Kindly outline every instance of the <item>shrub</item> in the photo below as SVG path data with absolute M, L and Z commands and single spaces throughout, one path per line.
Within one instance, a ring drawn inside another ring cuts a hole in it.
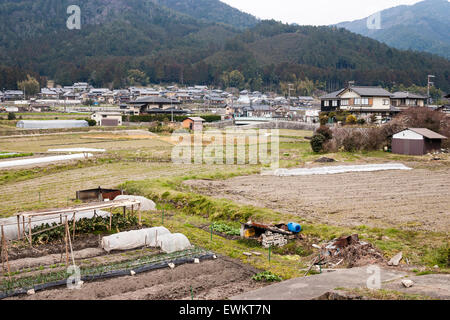
M 347 123 L 345 124 L 356 124 L 357 120 L 357 118 L 353 115 L 348 115 L 346 118 L 345 122 Z
M 91 119 L 86 119 L 86 122 L 87 120 L 89 126 L 92 127 L 97 125 L 95 124 L 97 124 L 95 120 Z
M 361 149 L 361 148 L 363 144 L 363 135 L 358 131 L 353 131 L 348 135 L 344 138 L 343 143 L 344 150 L 348 152 L 353 152 Z
M 323 135 L 326 141 L 331 140 L 333 138 L 333 134 L 331 130 L 328 126 L 324 125 L 322 125 L 316 130 L 316 134 L 320 134 Z
M 321 113 L 319 116 L 320 123 L 322 126 L 326 124 L 328 122 L 328 118 L 329 119 L 327 114 L 325 113 Z
M 366 123 L 366 120 L 362 118 L 360 119 L 358 119 L 357 122 L 358 124 L 363 125 Z
M 15 120 L 16 118 L 16 117 L 15 113 L 11 112 L 9 112 L 8 115 L 8 120 Z
M 322 151 L 323 149 L 323 144 L 325 143 L 326 139 L 322 134 L 315 134 L 312 138 L 310 143 L 312 148 L 314 152 L 318 153 Z

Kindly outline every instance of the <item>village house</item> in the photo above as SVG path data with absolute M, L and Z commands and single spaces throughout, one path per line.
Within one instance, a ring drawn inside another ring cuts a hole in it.
M 173 100 L 162 97 L 141 97 L 133 101 L 129 102 L 130 106 L 139 108 L 141 114 L 171 114 L 169 113 L 178 114 L 182 114 L 187 113 L 178 106 L 182 103 L 177 100 Z
M 392 107 L 393 106 L 402 109 L 406 109 L 412 107 L 425 107 L 427 98 L 428 97 L 417 94 L 408 92 L 396 92 L 392 95 L 391 100 Z
M 348 111 L 358 117 L 366 120 L 375 115 L 378 122 L 389 120 L 396 114 L 400 112 L 400 110 L 391 104 L 391 98 L 393 95 L 388 91 L 380 87 L 360 86 L 355 86 L 351 85 L 346 88 L 328 94 L 321 97 L 321 112 L 340 111 Z

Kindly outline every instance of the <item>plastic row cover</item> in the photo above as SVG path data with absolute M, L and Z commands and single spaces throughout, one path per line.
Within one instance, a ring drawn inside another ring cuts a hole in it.
M 17 217 L 11 217 L 9 218 L 0 219 L 0 225 L 4 225 L 5 238 L 8 240 L 18 240 L 18 234 Z M 34 217 L 31 223 L 31 227 L 34 228 L 46 224 L 53 225 L 51 224 L 55 223 L 59 224 L 61 222 L 59 213 L 54 215 L 52 215 L 41 217 Z M 109 217 L 110 213 L 105 211 L 99 210 L 87 210 L 89 211 L 78 212 L 75 216 L 75 220 L 78 221 L 84 218 L 91 219 L 95 216 L 100 216 L 104 218 Z M 62 217 L 64 222 L 65 216 L 67 216 L 68 220 L 73 220 L 73 214 L 63 214 Z M 28 233 L 28 222 L 26 219 L 25 224 L 25 229 Z M 23 225 L 21 220 L 20 223 L 21 233 L 23 230 Z M 1 232 L 0 234 L 0 240 L 1 238 Z
M 119 233 L 109 236 L 103 237 L 102 242 L 102 246 L 105 251 L 109 252 L 113 250 L 130 250 L 145 246 L 154 247 L 160 247 L 166 253 L 170 253 L 187 249 L 191 247 L 191 245 L 187 237 L 182 234 L 171 234 L 169 230 L 163 227 L 155 227 L 146 229 L 124 232 Z

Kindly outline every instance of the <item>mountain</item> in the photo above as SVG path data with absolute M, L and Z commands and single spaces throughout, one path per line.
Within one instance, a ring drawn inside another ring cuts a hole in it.
M 253 90 L 276 89 L 284 83 L 308 78 L 318 82 L 325 89 L 337 89 L 352 79 L 361 85 L 380 85 L 389 86 L 394 83 L 408 86 L 412 84 L 425 85 L 427 73 L 436 75 L 435 84 L 444 90 L 450 91 L 450 61 L 431 54 L 397 50 L 372 39 L 333 27 L 294 26 L 273 21 L 261 21 L 250 28 L 238 23 L 241 16 L 232 9 L 218 1 L 195 0 L 191 2 L 209 9 L 203 13 L 194 5 L 190 11 L 184 6 L 191 1 L 150 0 L 0 0 L 0 88 L 13 88 L 30 73 L 44 84 L 46 79 L 54 79 L 58 84 L 67 85 L 77 81 L 87 81 L 95 86 L 116 88 L 126 86 L 129 70 L 141 70 L 154 83 L 213 84 L 224 85 L 224 72 L 239 70 L 245 78 L 244 86 Z M 74 4 L 81 8 L 81 30 L 70 30 L 66 27 L 67 7 Z
M 179 12 L 184 13 L 195 18 L 210 22 L 215 22 L 229 25 L 239 29 L 243 29 L 255 26 L 259 22 L 257 18 L 249 14 L 240 11 L 218 0 L 155 0 L 156 3 Z
M 350 22 L 343 22 L 338 24 L 338 26 L 359 34 L 364 35 L 385 43 L 395 48 L 408 50 L 408 49 L 433 53 L 450 59 L 450 2 L 446 0 L 426 0 L 410 6 L 404 5 L 381 11 L 381 29 L 371 29 L 367 28 L 367 18 Z

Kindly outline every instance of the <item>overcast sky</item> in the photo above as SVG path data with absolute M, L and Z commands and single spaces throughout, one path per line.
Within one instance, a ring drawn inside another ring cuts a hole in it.
M 419 0 L 221 0 L 221 1 L 241 10 L 252 14 L 259 18 L 266 19 L 273 19 L 287 23 L 296 23 L 302 25 L 327 25 L 364 18 L 369 16 L 381 10 L 404 4 L 410 5 L 421 1 Z

